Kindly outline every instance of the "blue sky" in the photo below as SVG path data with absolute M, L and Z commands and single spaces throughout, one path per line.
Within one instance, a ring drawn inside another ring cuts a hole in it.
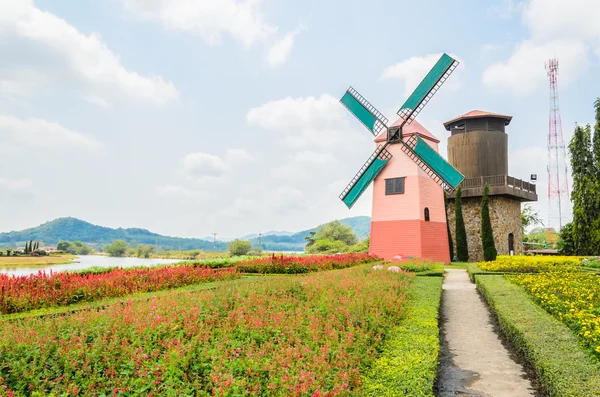
M 600 13 L 600 3 L 594 0 L 460 1 L 351 1 L 193 0 L 90 0 L 75 2 L 0 0 L 0 193 L 0 231 L 22 229 L 61 216 L 72 216 L 110 227 L 141 227 L 169 235 L 203 237 L 215 230 L 225 237 L 270 230 L 300 230 L 335 218 L 370 214 L 371 192 L 367 191 L 351 211 L 344 206 L 337 196 L 374 148 L 369 133 L 347 114 L 337 101 L 351 84 L 392 120 L 398 107 L 443 51 L 462 61 L 457 70 L 417 119 L 442 141 L 441 152 L 445 155 L 447 134 L 441 123 L 475 108 L 514 116 L 509 128 L 510 174 L 527 180 L 532 172 L 539 175 L 540 202 L 535 205 L 546 218 L 546 139 L 548 120 L 548 85 L 543 63 L 556 54 L 560 63 L 559 87 L 564 139 L 568 142 L 575 123 L 593 122 L 592 102 L 599 94 L 600 25 L 593 19 Z

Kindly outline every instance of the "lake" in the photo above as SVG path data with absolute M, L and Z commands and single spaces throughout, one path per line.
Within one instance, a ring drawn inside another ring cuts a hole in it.
M 69 270 L 79 270 L 94 267 L 108 267 L 117 266 L 121 267 L 144 266 L 149 266 L 161 264 L 167 264 L 181 262 L 181 259 L 168 259 L 124 257 L 120 258 L 103 256 L 95 256 L 90 255 L 86 256 L 80 256 L 74 259 L 73 263 L 41 266 L 27 268 L 23 267 L 0 266 L 0 274 L 5 273 L 5 274 L 20 275 L 34 274 L 42 270 L 48 272 L 51 270 L 54 272 L 59 272 Z

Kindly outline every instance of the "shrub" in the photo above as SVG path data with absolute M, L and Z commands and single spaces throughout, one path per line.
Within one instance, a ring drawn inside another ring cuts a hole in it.
M 481 235 L 484 259 L 486 261 L 492 261 L 496 259 L 497 253 L 494 240 L 493 231 L 490 218 L 489 211 L 489 185 L 485 183 L 484 190 L 481 205 Z
M 106 246 L 105 249 L 109 256 L 116 257 L 121 257 L 125 255 L 127 248 L 127 243 L 123 240 L 113 240 L 112 243 Z
M 90 269 L 86 272 L 39 273 L 25 276 L 11 276 L 0 273 L 0 313 L 6 314 L 56 306 L 62 306 L 80 302 L 88 302 L 108 297 L 116 297 L 141 292 L 146 292 L 178 287 L 197 283 L 237 277 L 237 272 L 234 268 L 214 270 L 208 267 L 180 266 L 169 266 L 149 268 L 115 269 L 108 271 Z
M 244 240 L 235 239 L 229 243 L 228 248 L 230 255 L 235 256 L 239 256 L 248 254 L 252 248 L 252 245 L 250 241 Z
M 363 378 L 364 384 L 361 395 L 368 397 L 390 397 L 394 396 L 433 397 L 433 389 L 437 373 L 437 361 L 439 350 L 439 336 L 438 319 L 439 305 L 442 288 L 442 282 L 440 278 L 418 278 L 412 281 L 413 285 L 409 294 L 409 314 L 399 322 L 398 326 L 391 330 L 384 346 L 383 352 Z
M 596 359 L 591 358 L 589 354 L 581 348 L 576 337 L 567 327 L 539 308 L 519 286 L 510 283 L 502 276 L 477 276 L 476 280 L 478 289 L 482 294 L 497 318 L 503 335 L 512 343 L 534 370 L 546 394 L 550 396 L 600 396 L 600 368 Z
M 456 237 L 456 251 L 457 259 L 462 262 L 468 262 L 468 244 L 466 231 L 463 217 L 462 208 L 461 198 L 462 192 L 460 187 L 456 190 L 455 199 L 455 219 L 456 229 L 455 233 Z
M 517 273 L 534 273 L 563 270 L 565 267 L 573 271 L 579 270 L 577 266 L 581 261 L 582 257 L 554 256 L 498 256 L 495 261 L 485 262 L 481 262 L 477 264 L 482 271 Z
M 236 268 L 244 273 L 277 274 L 299 274 L 327 270 L 340 269 L 381 260 L 382 259 L 374 255 L 355 253 L 348 253 L 337 255 L 318 255 L 300 256 L 288 255 L 290 256 L 272 254 L 272 256 L 247 260 L 248 261 L 240 261 L 235 264 Z

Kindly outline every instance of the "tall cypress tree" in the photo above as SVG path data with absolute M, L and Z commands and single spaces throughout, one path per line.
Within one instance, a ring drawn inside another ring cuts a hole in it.
M 462 191 L 460 187 L 456 190 L 455 199 L 455 219 L 456 229 L 455 233 L 456 239 L 456 248 L 457 258 L 459 261 L 466 262 L 468 261 L 468 245 L 466 231 L 462 211 L 462 206 L 461 199 Z
M 446 197 L 446 193 L 444 191 L 444 197 L 446 216 L 447 229 L 448 239 L 449 250 L 450 256 L 450 260 L 453 261 L 454 259 L 454 249 L 451 232 L 450 231 L 448 219 L 448 202 Z
M 486 182 L 484 189 L 481 205 L 481 236 L 483 249 L 484 261 L 491 261 L 495 260 L 497 255 L 497 251 L 495 245 L 489 211 L 489 186 Z
M 569 150 L 571 161 L 573 184 L 571 195 L 571 199 L 573 203 L 573 227 L 572 231 L 574 248 L 576 255 L 588 255 L 593 254 L 596 250 L 594 238 L 595 211 L 597 206 L 596 187 L 596 176 L 594 170 L 594 157 L 592 149 L 591 136 L 591 128 L 588 124 L 586 127 L 576 126 L 573 136 L 569 144 Z

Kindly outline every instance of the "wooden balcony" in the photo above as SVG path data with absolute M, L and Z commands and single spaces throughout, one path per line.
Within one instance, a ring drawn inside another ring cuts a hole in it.
M 464 179 L 460 186 L 462 190 L 462 197 L 481 197 L 483 194 L 483 189 L 486 183 L 490 186 L 490 196 L 506 196 L 523 202 L 530 201 L 537 201 L 536 185 L 507 175 L 495 175 L 482 177 L 468 178 Z M 455 198 L 454 193 L 448 195 L 449 198 Z

